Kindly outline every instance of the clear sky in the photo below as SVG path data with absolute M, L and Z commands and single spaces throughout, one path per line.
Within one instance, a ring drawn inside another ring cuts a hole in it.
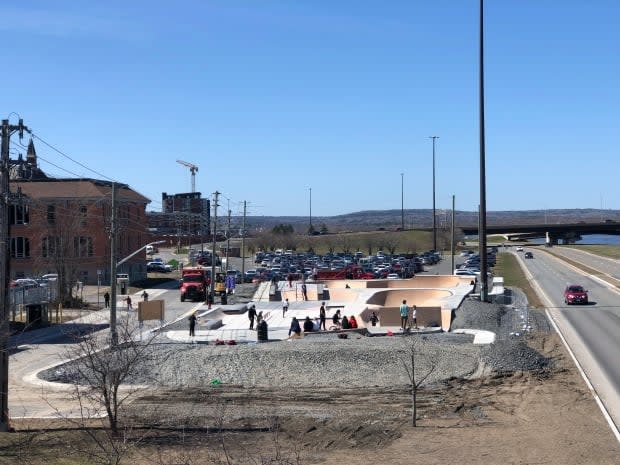
M 238 214 L 245 199 L 249 215 L 308 215 L 312 191 L 312 216 L 330 216 L 364 210 L 400 209 L 402 179 L 405 209 L 432 208 L 432 135 L 436 135 L 436 208 L 449 208 L 455 194 L 457 209 L 475 211 L 479 202 L 479 0 L 176 0 L 108 0 L 104 2 L 25 0 L 0 5 L 0 30 L 4 39 L 0 116 L 16 123 L 18 114 L 33 131 L 41 168 L 51 176 L 108 178 L 127 184 L 152 200 L 148 210 L 161 211 L 161 193 L 191 192 L 191 174 L 177 159 L 197 164 L 196 190 L 207 196 L 217 190 L 223 194 L 221 205 Z M 518 210 L 562 208 L 620 208 L 620 3 L 616 0 L 486 0 L 485 5 L 485 81 L 487 210 Z M 21 149 L 12 143 L 12 158 Z

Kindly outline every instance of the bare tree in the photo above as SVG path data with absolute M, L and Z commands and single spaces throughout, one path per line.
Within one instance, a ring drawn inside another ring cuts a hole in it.
M 34 261 L 34 267 L 38 270 L 50 269 L 58 274 L 58 299 L 64 304 L 71 304 L 72 290 L 78 280 L 78 269 L 85 259 L 94 256 L 93 238 L 88 235 L 88 224 L 95 220 L 91 217 L 87 217 L 85 207 L 70 202 L 67 206 L 63 203 L 44 203 L 36 202 L 32 207 L 33 220 L 40 224 L 39 233 L 33 238 L 37 242 L 32 249 L 39 251 Z
M 77 344 L 69 350 L 67 356 L 71 361 L 62 368 L 63 377 L 73 383 L 74 397 L 78 402 L 84 418 L 106 417 L 107 426 L 113 435 L 118 435 L 120 431 L 120 419 L 123 406 L 136 392 L 145 387 L 127 384 L 141 366 L 157 357 L 157 363 L 164 363 L 162 351 L 154 351 L 152 346 L 156 336 L 151 334 L 147 339 L 140 341 L 138 328 L 132 326 L 128 319 L 119 319 L 117 325 L 119 341 L 118 346 L 114 348 L 108 345 L 108 333 L 101 334 L 96 332 L 75 335 Z
M 425 336 L 412 335 L 404 338 L 405 350 L 402 360 L 403 366 L 409 379 L 411 390 L 412 414 L 411 420 L 413 428 L 417 426 L 417 396 L 418 390 L 423 383 L 435 372 L 439 365 L 439 356 L 437 352 L 433 350 L 423 350 L 424 341 L 427 340 Z

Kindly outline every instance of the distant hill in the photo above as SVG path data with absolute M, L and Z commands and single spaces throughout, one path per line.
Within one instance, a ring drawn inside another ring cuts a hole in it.
M 487 225 L 547 223 L 551 224 L 568 223 L 614 221 L 620 222 L 620 210 L 584 209 L 549 209 L 547 210 L 493 211 L 487 212 Z M 371 230 L 380 228 L 395 229 L 402 226 L 402 213 L 400 209 L 392 210 L 373 210 L 355 212 L 342 215 L 323 217 L 312 217 L 312 223 L 315 229 L 319 229 L 324 224 L 330 232 Z M 250 216 L 245 219 L 248 229 L 264 229 L 268 230 L 279 224 L 291 224 L 297 232 L 305 232 L 309 225 L 309 216 Z M 426 229 L 432 227 L 432 209 L 425 209 L 413 210 L 404 210 L 405 229 Z M 478 212 L 455 211 L 455 227 L 478 225 Z M 445 227 L 451 223 L 451 211 L 442 209 L 436 209 L 436 226 Z M 238 224 L 242 218 L 236 218 Z

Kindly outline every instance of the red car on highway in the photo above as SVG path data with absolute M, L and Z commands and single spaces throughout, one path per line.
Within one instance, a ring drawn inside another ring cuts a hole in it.
M 582 285 L 568 285 L 564 291 L 564 301 L 566 305 L 575 304 L 581 304 L 588 305 L 588 291 L 584 289 Z

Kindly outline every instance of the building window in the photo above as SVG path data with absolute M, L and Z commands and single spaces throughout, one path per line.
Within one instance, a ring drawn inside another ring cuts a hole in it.
M 87 225 L 87 207 L 85 206 L 80 206 L 80 211 L 81 225 L 82 227 L 86 227 Z
M 93 247 L 92 238 L 90 237 L 78 236 L 80 237 L 74 237 L 74 257 L 91 257 L 94 255 L 93 251 Z
M 16 205 L 11 205 L 9 208 L 9 223 L 14 225 L 21 224 L 29 224 L 29 210 L 28 206 Z
M 47 223 L 51 225 L 55 224 L 56 217 L 55 206 L 53 205 L 48 205 L 47 208 Z
M 59 237 L 55 236 L 47 236 L 42 239 L 41 249 L 43 258 L 48 258 L 55 257 L 60 249 L 60 241 Z
M 11 253 L 11 258 L 30 258 L 30 251 L 29 238 L 25 237 L 15 237 L 11 239 L 10 245 Z

